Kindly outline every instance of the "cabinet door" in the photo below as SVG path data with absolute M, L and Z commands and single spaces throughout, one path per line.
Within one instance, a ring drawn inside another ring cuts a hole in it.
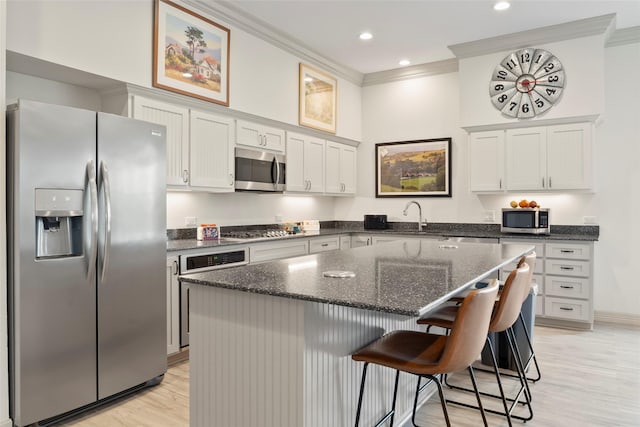
M 286 142 L 286 187 L 287 191 L 306 191 L 307 185 L 305 180 L 304 165 L 304 154 L 305 136 L 289 132 L 288 131 Z
M 470 190 L 475 192 L 494 191 L 504 191 L 504 143 L 505 135 L 504 131 L 489 131 L 487 132 L 478 132 L 469 134 L 469 152 L 468 161 L 469 168 Z
M 320 139 L 309 137 L 305 143 L 304 148 L 304 166 L 305 178 L 308 183 L 308 191 L 314 193 L 324 193 L 324 187 L 325 155 L 325 141 Z
M 265 144 L 265 148 L 275 151 L 281 152 L 285 152 L 285 134 L 284 130 L 270 127 L 264 126 L 262 130 L 262 133 Z
M 369 235 L 352 235 L 351 237 L 350 248 L 354 248 L 372 245 L 372 237 Z
M 167 313 L 167 354 L 177 353 L 180 348 L 179 310 L 179 293 L 178 270 L 178 257 L 174 256 L 167 257 L 166 270 Z
M 347 235 L 345 236 L 340 236 L 340 250 L 349 249 L 351 248 L 351 236 Z
M 506 141 L 505 139 L 507 157 L 506 161 L 507 177 L 507 190 L 539 190 L 547 188 L 546 173 L 546 128 L 542 127 L 539 128 L 529 128 L 506 130 Z
M 593 126 L 589 123 L 550 126 L 547 130 L 547 169 L 548 189 L 555 190 L 588 189 L 592 187 L 592 153 L 591 130 Z
M 325 193 L 339 194 L 342 191 L 341 166 L 341 144 L 329 141 L 326 142 L 325 157 L 326 164 L 325 173 Z
M 233 150 L 234 132 L 234 122 L 232 118 L 205 113 L 191 110 L 190 122 L 191 136 L 190 140 L 191 150 L 190 162 L 191 168 L 190 186 L 213 191 L 233 191 L 234 185 L 234 154 Z
M 340 173 L 342 184 L 342 193 L 351 195 L 355 195 L 356 191 L 357 163 L 357 148 L 351 146 L 343 145 L 341 150 L 340 165 Z
M 236 125 L 236 130 L 237 136 L 236 143 L 238 144 L 256 147 L 280 152 L 284 152 L 285 144 L 285 132 L 281 129 L 274 128 L 255 123 L 245 121 L 241 120 L 237 120 Z
M 167 156 L 166 160 L 167 170 L 167 186 L 187 187 L 189 180 L 189 166 L 188 162 L 189 156 L 189 109 L 165 103 L 136 96 L 133 99 L 133 116 L 134 118 L 166 126 L 166 140 Z
M 250 146 L 264 148 L 263 139 L 261 136 L 261 130 L 259 125 L 254 123 L 248 122 L 241 120 L 236 120 L 236 143 L 238 144 Z

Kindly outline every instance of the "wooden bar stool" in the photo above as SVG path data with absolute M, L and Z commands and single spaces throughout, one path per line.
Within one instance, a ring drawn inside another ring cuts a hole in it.
M 502 399 L 504 412 L 489 410 L 485 411 L 506 416 L 510 427 L 512 417 L 525 421 L 532 419 L 533 415 L 531 404 L 530 393 L 519 355 L 515 346 L 511 329 L 517 320 L 524 300 L 523 295 L 528 295 L 530 288 L 530 267 L 524 262 L 520 267 L 510 273 L 500 293 L 500 298 L 494 302 L 494 307 L 488 332 L 498 333 L 503 332 L 507 338 L 517 369 L 520 386 L 515 398 L 507 398 L 505 395 L 492 343 L 488 336 L 484 337 L 489 348 L 495 375 L 500 392 L 499 396 L 481 392 L 480 394 Z M 420 319 L 416 323 L 431 326 L 436 326 L 446 329 L 451 329 L 459 315 L 460 306 L 446 306 Z M 529 413 L 528 417 L 514 416 L 512 413 L 523 394 Z M 481 405 L 475 406 L 455 401 L 449 400 L 447 402 L 482 410 Z M 466 391 L 472 391 L 468 389 L 447 384 L 449 387 Z M 507 401 L 512 401 L 511 407 Z
M 402 371 L 419 376 L 414 400 L 412 421 L 415 427 L 415 414 L 421 377 L 426 377 L 434 381 L 437 385 L 446 425 L 451 426 L 439 375 L 467 369 L 476 393 L 476 397 L 485 427 L 487 423 L 471 365 L 481 350 L 485 341 L 498 288 L 498 283 L 495 279 L 487 288 L 472 290 L 461 303 L 456 317 L 451 326 L 450 334 L 446 336 L 413 331 L 402 330 L 390 332 L 352 355 L 352 360 L 364 362 L 355 426 L 359 426 L 367 369 L 370 363 L 388 367 L 396 370 L 396 376 L 391 410 L 375 425 L 380 425 L 388 419 L 393 427 L 399 373 Z

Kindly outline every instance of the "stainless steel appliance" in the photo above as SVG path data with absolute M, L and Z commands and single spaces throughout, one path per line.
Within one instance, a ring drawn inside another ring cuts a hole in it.
M 269 151 L 236 147 L 235 152 L 235 189 L 242 191 L 257 191 L 280 192 L 285 190 L 285 155 Z
M 501 231 L 511 233 L 534 234 L 550 234 L 549 209 L 531 208 L 502 208 L 502 220 Z
M 387 215 L 364 215 L 364 230 L 379 229 L 388 229 Z
M 72 108 L 21 100 L 7 110 L 8 237 L 10 412 L 16 427 L 67 416 L 80 408 L 90 407 L 123 392 L 159 382 L 166 370 L 166 293 L 164 271 L 166 258 L 165 127 L 117 116 Z
M 202 253 L 183 255 L 179 257 L 179 270 L 181 275 L 237 266 L 248 264 L 249 259 L 247 246 L 233 249 L 220 249 L 212 250 Z M 189 345 L 189 286 L 180 282 L 180 346 L 183 347 Z

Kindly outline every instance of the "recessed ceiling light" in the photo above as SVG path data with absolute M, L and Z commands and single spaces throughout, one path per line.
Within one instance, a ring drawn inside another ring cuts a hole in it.
M 360 34 L 359 37 L 361 40 L 368 40 L 372 39 L 373 35 L 371 33 L 367 32 L 364 32 Z
M 406 66 L 410 65 L 411 62 L 410 61 L 406 59 L 403 59 L 399 61 L 399 65 L 402 66 Z
M 507 1 L 499 1 L 494 4 L 494 10 L 499 11 L 505 10 L 509 8 L 510 7 L 510 3 Z
M 313 80 L 313 78 L 308 76 L 304 78 L 304 82 L 312 82 Z

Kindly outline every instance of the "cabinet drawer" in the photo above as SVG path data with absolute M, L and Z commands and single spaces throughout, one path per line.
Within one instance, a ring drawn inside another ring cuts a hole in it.
M 525 240 L 521 239 L 501 238 L 500 241 L 502 244 L 531 245 L 535 246 L 534 250 L 536 253 L 537 260 L 539 260 L 545 256 L 545 248 L 544 241 L 540 240 Z
M 297 256 L 306 255 L 308 250 L 308 241 L 304 239 L 297 240 L 284 243 L 272 244 L 271 243 L 267 244 L 251 246 L 249 248 L 250 263 L 262 262 L 271 260 L 288 258 Z
M 340 242 L 339 237 L 330 237 L 332 238 L 313 239 L 309 241 L 309 253 L 316 253 L 326 251 L 336 250 L 340 249 Z
M 591 245 L 585 244 L 557 243 L 547 243 L 546 248 L 546 258 L 553 258 L 574 259 L 591 260 Z
M 542 275 L 544 272 L 544 260 L 536 257 L 536 261 L 533 269 L 533 273 L 536 274 Z M 503 267 L 502 271 L 507 274 L 503 277 L 506 278 L 509 273 L 517 268 L 517 262 L 512 262 Z
M 586 278 L 560 277 L 559 276 L 547 276 L 545 284 L 545 294 L 550 296 L 589 299 L 591 294 L 590 289 L 590 280 Z
M 553 317 L 578 321 L 590 321 L 590 301 L 575 300 L 551 297 L 545 297 L 544 302 L 545 300 L 544 315 L 547 317 Z
M 545 270 L 547 274 L 568 276 L 589 277 L 590 275 L 590 263 L 587 261 L 581 261 L 558 259 L 545 259 Z

